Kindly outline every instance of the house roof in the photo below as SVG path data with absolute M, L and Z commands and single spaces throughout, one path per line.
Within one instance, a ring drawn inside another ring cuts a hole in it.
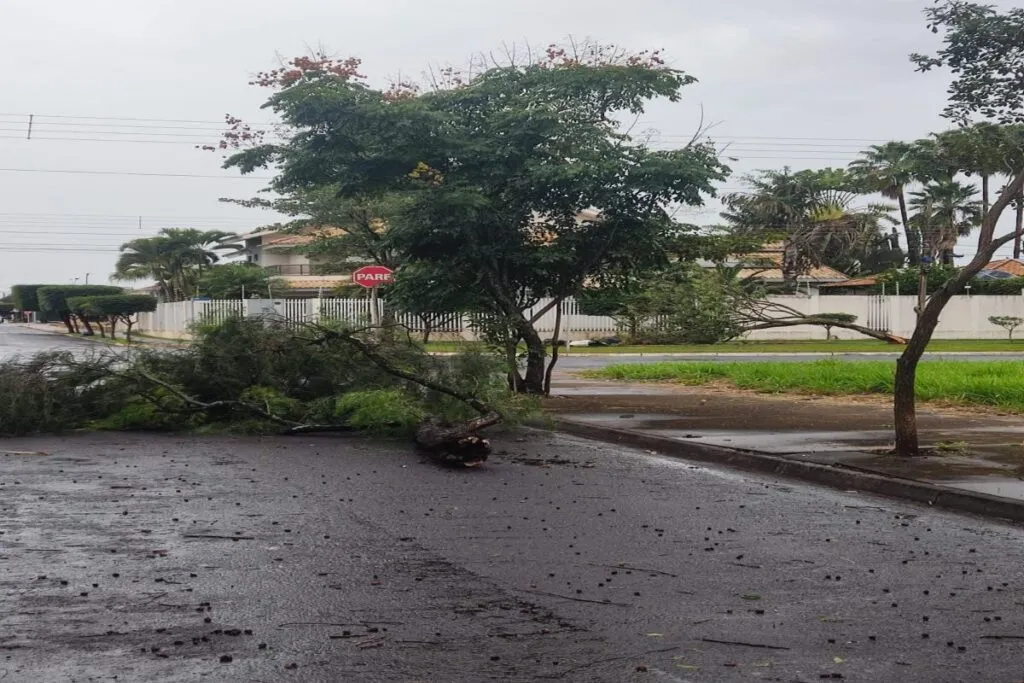
M 301 233 L 290 233 L 268 232 L 262 234 L 263 239 L 261 245 L 264 249 L 271 248 L 286 248 L 298 246 L 305 246 L 311 244 L 315 239 L 323 237 L 334 237 L 346 234 L 345 230 L 338 228 L 326 227 L 310 229 Z
M 849 279 L 846 275 L 827 266 L 821 266 L 810 270 L 797 277 L 798 282 L 823 283 L 823 286 L 844 286 Z M 781 268 L 763 267 L 742 268 L 737 275 L 741 278 L 751 278 L 769 281 L 784 281 L 783 273 Z
M 829 283 L 822 286 L 826 287 L 867 287 L 877 284 L 878 276 L 874 275 L 860 277 L 849 279 L 841 282 Z
M 1018 259 L 1003 259 L 990 262 L 985 268 L 985 270 L 990 270 L 1004 272 L 1016 277 L 1024 277 L 1024 262 Z
M 754 278 L 767 281 L 784 281 L 782 272 L 783 254 L 781 243 L 771 243 L 763 246 L 759 251 L 746 254 L 736 255 L 730 258 L 731 264 L 745 266 L 740 270 L 739 277 Z M 815 283 L 844 283 L 849 280 L 848 275 L 825 265 L 812 268 L 798 276 L 797 281 Z

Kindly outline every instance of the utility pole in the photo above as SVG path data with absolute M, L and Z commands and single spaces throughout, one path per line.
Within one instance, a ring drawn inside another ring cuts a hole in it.
M 85 275 L 85 279 L 84 284 L 87 285 L 89 284 L 89 279 L 90 273 L 87 272 Z

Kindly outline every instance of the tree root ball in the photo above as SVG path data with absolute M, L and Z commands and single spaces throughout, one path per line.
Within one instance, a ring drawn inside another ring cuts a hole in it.
M 465 424 L 453 424 L 427 420 L 419 427 L 416 434 L 416 443 L 422 449 L 437 463 L 451 467 L 476 467 L 486 461 L 491 451 L 489 440 L 478 436 L 473 428 Z

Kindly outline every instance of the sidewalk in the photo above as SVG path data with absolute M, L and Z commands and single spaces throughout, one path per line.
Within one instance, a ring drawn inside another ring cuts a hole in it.
M 787 395 L 767 395 L 664 384 L 636 384 L 584 381 L 564 377 L 547 403 L 559 429 L 584 436 L 642 447 L 686 458 L 719 463 L 813 480 L 824 484 L 900 496 L 1024 521 L 1024 422 L 1021 418 L 948 409 L 918 408 L 922 443 L 938 454 L 909 460 L 886 454 L 893 447 L 892 412 L 889 403 L 871 399 L 840 399 Z

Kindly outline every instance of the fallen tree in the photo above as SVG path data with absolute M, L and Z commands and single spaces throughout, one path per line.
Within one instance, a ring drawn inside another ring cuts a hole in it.
M 319 432 L 362 432 L 408 436 L 436 461 L 449 465 L 474 466 L 486 460 L 491 448 L 481 431 L 520 415 L 528 405 L 521 397 L 512 397 L 504 383 L 502 363 L 476 352 L 445 358 L 431 356 L 410 338 L 372 328 L 356 329 L 327 325 L 307 325 L 294 330 L 274 322 L 232 319 L 219 326 L 200 329 L 192 346 L 178 350 L 141 349 L 129 356 L 106 352 L 82 359 L 66 354 L 53 354 L 0 364 L 0 435 L 52 432 L 78 428 L 152 430 L 211 429 L 291 435 Z

